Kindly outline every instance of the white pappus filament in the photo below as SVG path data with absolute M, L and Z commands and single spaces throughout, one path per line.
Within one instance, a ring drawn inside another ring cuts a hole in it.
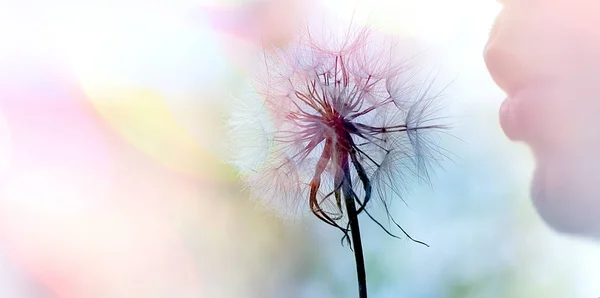
M 414 63 L 417 56 L 404 54 L 401 41 L 389 35 L 354 26 L 346 26 L 341 30 L 327 30 L 323 25 L 317 30 L 306 28 L 292 41 L 282 48 L 265 49 L 259 68 L 254 77 L 254 95 L 251 100 L 238 102 L 230 121 L 233 139 L 235 161 L 252 195 L 265 201 L 265 205 L 287 216 L 303 209 L 309 211 L 323 221 L 343 231 L 346 239 L 351 227 L 347 214 L 347 204 L 352 201 L 357 204 L 356 215 L 365 213 L 391 235 L 390 231 L 371 216 L 368 206 L 376 200 L 397 228 L 401 228 L 389 214 L 390 201 L 401 196 L 413 178 L 428 180 L 429 165 L 445 155 L 434 139 L 434 132 L 444 128 L 437 121 L 438 108 L 433 107 L 440 93 L 433 90 L 433 82 L 421 79 Z

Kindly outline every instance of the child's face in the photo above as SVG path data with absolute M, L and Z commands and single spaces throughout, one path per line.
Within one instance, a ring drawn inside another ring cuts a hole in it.
M 562 231 L 600 237 L 600 0 L 506 0 L 490 36 L 485 52 L 485 59 L 489 70 L 496 83 L 508 94 L 500 109 L 500 124 L 509 138 L 526 142 L 535 153 L 537 164 L 532 186 L 532 196 L 536 207 L 544 219 L 555 228 Z

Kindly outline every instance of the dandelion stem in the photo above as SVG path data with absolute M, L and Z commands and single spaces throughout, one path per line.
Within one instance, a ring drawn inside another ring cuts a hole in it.
M 359 293 L 359 298 L 367 298 L 367 292 L 366 273 L 361 238 L 358 217 L 354 199 L 354 193 L 351 184 L 351 178 L 348 163 L 346 162 L 344 166 L 345 177 L 343 185 L 343 190 L 346 209 L 348 217 L 352 240 L 352 245 L 356 263 L 357 274 Z

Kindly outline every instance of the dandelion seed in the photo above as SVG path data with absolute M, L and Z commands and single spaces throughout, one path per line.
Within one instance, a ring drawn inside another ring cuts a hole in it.
M 428 134 L 444 127 L 435 123 L 437 110 L 432 107 L 439 94 L 432 91 L 433 84 L 418 80 L 412 58 L 402 54 L 401 44 L 393 37 L 355 26 L 346 26 L 341 30 L 332 30 L 326 23 L 317 30 L 307 27 L 294 41 L 282 48 L 265 49 L 260 71 L 256 73 L 254 87 L 257 96 L 247 101 L 239 101 L 231 120 L 232 133 L 235 137 L 236 163 L 253 196 L 267 201 L 265 205 L 279 211 L 288 212 L 306 209 L 320 220 L 342 231 L 342 240 L 352 245 L 356 260 L 360 298 L 367 297 L 366 279 L 358 219 L 358 215 L 364 214 L 391 236 L 397 237 L 388 226 L 392 224 L 411 240 L 424 244 L 411 238 L 389 213 L 389 206 L 393 198 L 401 198 L 405 188 L 413 177 L 427 180 L 430 164 L 445 154 Z M 369 206 L 376 200 L 387 214 L 388 228 L 372 216 Z M 255 132 L 249 140 L 250 131 Z

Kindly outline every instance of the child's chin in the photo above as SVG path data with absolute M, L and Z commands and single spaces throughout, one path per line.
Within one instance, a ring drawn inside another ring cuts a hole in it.
M 589 171 L 595 168 L 600 168 L 600 162 L 591 162 L 597 165 L 590 165 L 589 159 L 587 164 L 582 164 L 573 157 L 570 163 L 552 162 L 538 164 L 531 188 L 531 194 L 536 210 L 548 225 L 558 232 L 591 237 L 600 239 L 600 176 Z

